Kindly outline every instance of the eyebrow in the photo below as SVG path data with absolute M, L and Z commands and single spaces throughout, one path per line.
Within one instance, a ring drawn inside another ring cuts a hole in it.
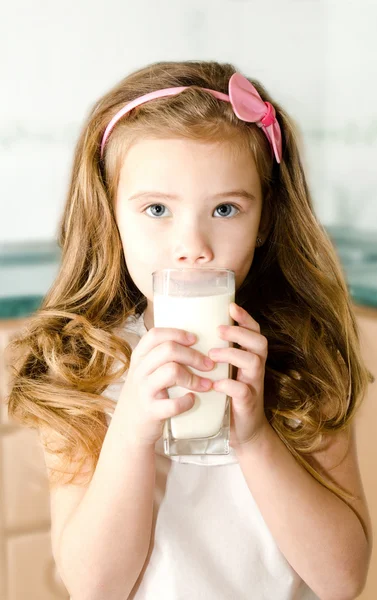
M 149 197 L 165 199 L 174 200 L 180 200 L 180 196 L 157 191 L 151 191 L 141 191 L 136 193 L 129 197 L 129 201 L 136 199 L 146 198 Z M 236 197 L 243 198 L 250 201 L 255 201 L 256 197 L 251 193 L 243 189 L 238 189 L 225 192 L 221 192 L 213 195 L 212 198 L 215 199 L 220 199 L 232 197 Z

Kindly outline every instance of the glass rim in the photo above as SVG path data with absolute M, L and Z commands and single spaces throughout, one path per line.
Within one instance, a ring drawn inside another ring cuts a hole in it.
M 159 269 L 153 272 L 152 271 L 152 276 L 162 273 L 173 272 L 193 271 L 200 272 L 216 272 L 214 271 L 225 273 L 230 273 L 235 275 L 235 271 L 231 270 L 232 269 L 220 268 L 211 267 L 205 268 L 194 268 L 188 267 L 190 268 L 169 268 Z

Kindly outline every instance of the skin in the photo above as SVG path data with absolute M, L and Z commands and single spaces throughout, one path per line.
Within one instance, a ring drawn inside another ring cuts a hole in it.
M 203 268 L 207 267 L 232 269 L 236 275 L 236 290 L 242 284 L 252 264 L 257 235 L 264 241 L 267 234 L 266 216 L 262 214 L 262 197 L 260 180 L 252 154 L 243 148 L 237 151 L 226 142 L 214 144 L 182 139 L 144 139 L 134 144 L 127 152 L 121 170 L 115 205 L 116 218 L 122 242 L 126 262 L 132 279 L 147 299 L 147 307 L 144 316 L 145 325 L 148 330 L 153 327 L 153 305 L 152 272 L 164 268 Z M 242 188 L 255 196 L 255 201 L 235 196 L 227 198 L 212 198 L 214 194 Z M 178 195 L 179 200 L 151 197 L 129 200 L 134 194 L 145 190 Z

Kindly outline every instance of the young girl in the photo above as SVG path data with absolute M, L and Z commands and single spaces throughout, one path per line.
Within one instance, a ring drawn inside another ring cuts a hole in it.
M 13 345 L 17 361 L 9 403 L 9 416 L 39 431 L 51 487 L 52 548 L 59 572 L 73 600 L 158 600 L 312 600 L 349 600 L 356 597 L 365 586 L 372 544 L 370 520 L 358 468 L 353 421 L 371 377 L 361 359 L 356 323 L 342 270 L 327 235 L 316 218 L 298 150 L 295 123 L 259 82 L 242 76 L 231 64 L 190 61 L 154 63 L 129 75 L 96 103 L 84 125 L 75 153 L 72 177 L 59 235 L 62 257 L 60 271 L 42 306 Z M 153 327 L 152 271 L 165 268 L 229 268 L 236 273 L 236 303 L 229 305 L 234 325 L 220 327 L 219 335 L 230 347 L 209 351 L 209 365 L 185 330 Z M 231 453 L 223 456 L 165 456 L 161 436 L 165 419 L 191 409 L 197 391 L 212 387 L 231 397 Z M 235 370 L 232 378 L 216 381 L 211 372 L 218 361 L 231 364 Z M 168 389 L 176 384 L 192 391 L 181 398 L 169 399 Z M 190 367 L 203 371 L 204 386 Z

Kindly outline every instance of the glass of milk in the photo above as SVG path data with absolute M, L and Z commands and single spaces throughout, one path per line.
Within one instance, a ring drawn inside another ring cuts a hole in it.
M 184 329 L 197 335 L 197 342 L 191 346 L 206 356 L 211 348 L 232 346 L 232 344 L 220 338 L 217 329 L 218 325 L 234 325 L 229 313 L 229 304 L 235 301 L 235 272 L 228 269 L 203 268 L 199 269 L 187 268 L 184 269 L 163 269 L 155 271 L 152 275 L 153 279 L 154 326 Z M 230 420 L 230 398 L 225 393 L 213 390 L 198 392 L 179 386 L 168 388 L 169 399 L 182 396 L 189 392 L 194 394 L 195 402 L 191 409 L 166 420 L 163 433 L 164 451 L 165 455 L 220 454 L 229 454 Z M 200 371 L 187 365 L 184 367 L 200 376 L 215 380 L 231 378 L 231 365 L 227 363 L 215 363 L 215 367 L 210 371 Z

